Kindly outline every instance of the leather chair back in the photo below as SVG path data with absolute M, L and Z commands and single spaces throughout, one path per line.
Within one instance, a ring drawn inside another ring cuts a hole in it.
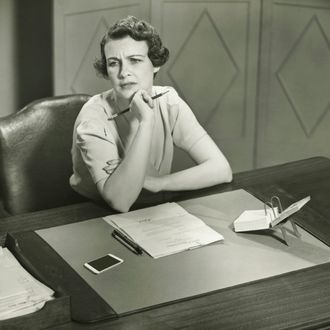
M 72 173 L 71 149 L 73 128 L 75 120 L 83 104 L 89 99 L 88 95 L 80 94 L 45 98 L 31 103 L 16 113 L 0 119 L 0 194 L 5 210 L 12 214 L 17 214 L 56 207 L 75 203 L 85 200 L 71 189 L 69 182 L 69 178 Z

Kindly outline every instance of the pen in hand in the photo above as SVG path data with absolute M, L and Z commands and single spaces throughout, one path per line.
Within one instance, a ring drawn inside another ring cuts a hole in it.
M 128 109 L 125 109 L 121 111 L 110 116 L 109 116 L 108 120 L 112 120 L 125 113 L 131 110 L 129 109 L 131 108 L 126 108 Z M 166 91 L 162 93 L 158 94 L 157 94 L 151 97 L 153 100 L 158 98 L 169 92 L 169 90 Z

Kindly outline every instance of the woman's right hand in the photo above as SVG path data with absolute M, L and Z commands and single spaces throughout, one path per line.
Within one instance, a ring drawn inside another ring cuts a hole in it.
M 153 100 L 149 94 L 144 90 L 138 90 L 134 95 L 131 102 L 130 107 L 131 111 L 136 115 L 140 123 L 153 123 L 154 118 L 154 114 L 153 107 L 154 107 Z

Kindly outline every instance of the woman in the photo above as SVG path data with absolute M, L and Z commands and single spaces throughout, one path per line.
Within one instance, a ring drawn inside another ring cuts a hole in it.
M 152 192 L 167 190 L 185 190 L 201 188 L 232 180 L 232 172 L 227 160 L 196 119 L 188 105 L 181 99 L 172 87 L 153 86 L 154 77 L 162 65 L 168 60 L 169 51 L 163 46 L 159 36 L 151 25 L 132 16 L 130 16 L 115 23 L 108 31 L 101 41 L 101 57 L 94 65 L 98 72 L 111 81 L 113 89 L 92 97 L 83 107 L 77 118 L 74 129 L 72 153 L 73 159 L 73 174 L 70 179 L 71 186 L 79 193 L 91 199 L 104 199 L 112 208 L 125 213 L 136 200 L 143 188 Z M 185 150 L 196 163 L 194 167 L 171 174 L 171 166 L 173 155 L 173 144 Z M 152 99 L 156 95 L 163 95 L 156 99 Z M 127 108 L 131 109 L 121 114 Z

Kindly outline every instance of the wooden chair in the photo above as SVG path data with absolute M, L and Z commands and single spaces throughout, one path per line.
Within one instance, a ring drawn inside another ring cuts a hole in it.
M 89 99 L 89 95 L 81 94 L 45 98 L 31 103 L 16 113 L 0 119 L 0 196 L 4 209 L 12 215 L 39 210 L 57 207 L 75 203 L 85 200 L 71 189 L 69 182 L 69 178 L 72 172 L 71 150 L 73 126 L 78 113 L 85 102 Z

